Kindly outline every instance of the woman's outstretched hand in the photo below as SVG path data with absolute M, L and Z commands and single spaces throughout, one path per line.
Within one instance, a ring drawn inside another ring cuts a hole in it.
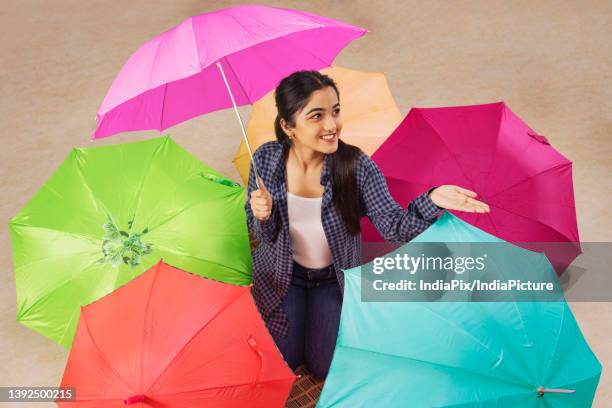
M 443 185 L 434 189 L 430 194 L 431 200 L 439 207 L 451 210 L 456 210 L 468 212 L 485 213 L 490 211 L 489 205 L 474 198 L 478 195 L 475 192 L 455 185 Z
M 263 180 L 258 177 L 258 180 L 260 188 L 251 192 L 250 201 L 250 205 L 254 216 L 261 221 L 266 221 L 270 217 L 272 210 L 273 201 L 271 195 L 265 186 Z

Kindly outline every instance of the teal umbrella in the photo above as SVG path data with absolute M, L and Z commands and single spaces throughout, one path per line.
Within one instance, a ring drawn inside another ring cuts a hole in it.
M 144 141 L 88 148 L 73 149 L 66 159 L 25 206 L 10 222 L 17 295 L 17 320 L 64 346 L 70 349 L 79 317 L 80 307 L 98 299 L 135 278 L 154 265 L 161 259 L 183 270 L 231 284 L 246 285 L 251 283 L 251 257 L 244 209 L 245 193 L 243 188 L 227 179 L 182 148 L 169 137 L 164 136 Z
M 602 367 L 586 343 L 566 301 L 428 302 L 362 302 L 362 266 L 345 271 L 345 289 L 340 328 L 332 364 L 317 407 L 522 407 L 591 407 Z M 427 242 L 505 243 L 500 240 L 462 221 L 447 211 L 432 226 L 400 250 Z M 554 270 L 544 255 L 512 246 L 522 253 L 515 261 L 520 264 L 528 262 L 544 276 L 556 277 Z

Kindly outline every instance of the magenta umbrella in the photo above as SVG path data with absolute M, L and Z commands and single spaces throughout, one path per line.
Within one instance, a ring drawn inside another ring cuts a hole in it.
M 391 193 L 398 202 L 405 206 L 418 195 L 434 186 L 445 184 L 454 184 L 477 192 L 480 199 L 490 206 L 492 212 L 483 214 L 452 211 L 454 215 L 475 226 L 504 240 L 518 244 L 529 249 L 544 252 L 560 275 L 580 252 L 572 178 L 572 163 L 550 145 L 549 141 L 529 127 L 502 102 L 479 105 L 436 108 L 412 108 L 408 115 L 393 133 L 372 156 L 385 175 Z M 382 241 L 381 237 L 367 219 L 362 222 L 364 241 Z
M 338 53 L 353 40 L 365 34 L 367 30 L 332 19 L 302 11 L 258 5 L 240 5 L 194 16 L 142 45 L 128 60 L 115 79 L 96 115 L 97 126 L 92 139 L 103 138 L 120 132 L 153 129 L 161 131 L 194 117 L 233 106 L 240 123 L 249 152 L 252 156 L 242 121 L 236 107 L 253 103 L 275 87 L 282 78 L 298 70 L 317 70 L 330 66 Z

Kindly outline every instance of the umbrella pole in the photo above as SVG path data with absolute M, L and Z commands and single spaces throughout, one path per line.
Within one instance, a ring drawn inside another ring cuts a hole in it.
M 232 93 L 227 80 L 220 62 L 215 62 L 221 74 L 233 105 L 234 111 L 237 117 L 240 124 L 241 129 L 251 161 L 255 175 L 256 184 L 258 188 L 260 188 L 259 181 L 259 173 L 257 169 L 256 164 L 254 160 L 251 148 L 246 132 L 244 125 L 238 110 Z

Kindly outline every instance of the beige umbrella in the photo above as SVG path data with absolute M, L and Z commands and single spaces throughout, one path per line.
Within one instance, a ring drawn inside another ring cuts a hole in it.
M 337 84 L 341 97 L 341 103 L 343 126 L 341 138 L 346 142 L 357 146 L 370 156 L 394 130 L 403 119 L 390 91 L 384 73 L 374 72 L 364 72 L 336 66 L 319 71 L 334 79 Z M 248 135 L 251 146 L 254 150 L 267 141 L 276 140 L 273 123 L 277 113 L 274 98 L 274 91 L 271 91 L 253 105 L 246 132 Z M 243 140 L 233 160 L 234 165 L 238 171 L 246 185 L 248 181 L 248 175 L 250 164 L 250 156 Z

